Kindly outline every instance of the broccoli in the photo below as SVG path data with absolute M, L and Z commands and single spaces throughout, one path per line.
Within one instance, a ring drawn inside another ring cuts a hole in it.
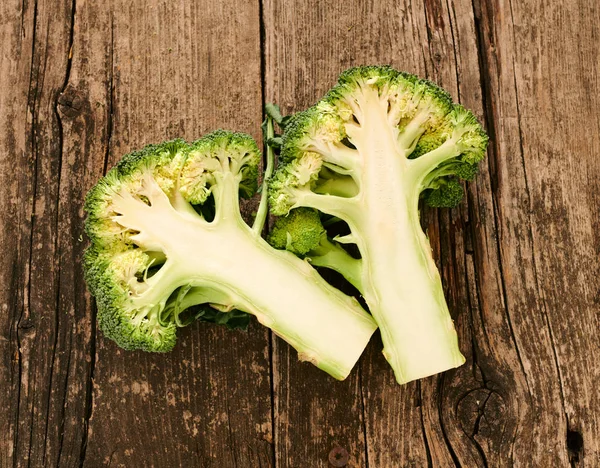
M 177 328 L 186 325 L 196 318 L 218 322 L 229 313 L 238 321 L 243 311 L 251 314 L 298 350 L 300 359 L 310 361 L 336 378 L 345 379 L 377 326 L 356 301 L 327 284 L 309 264 L 288 252 L 272 248 L 261 236 L 267 212 L 264 195 L 253 227 L 246 224 L 240 212 L 240 196 L 249 197 L 256 192 L 260 151 L 252 138 L 246 134 L 216 131 L 190 144 L 180 140 L 150 146 L 125 156 L 88 194 L 85 204 L 87 215 L 86 230 L 92 242 L 85 255 L 84 268 L 89 291 L 96 297 L 99 325 L 105 334 L 123 348 L 159 352 L 169 351 L 175 344 Z M 204 305 L 199 311 L 189 315 L 190 307 Z
M 397 381 L 403 383 L 459 366 L 465 361 L 458 347 L 457 335 L 445 301 L 441 282 L 426 235 L 419 224 L 419 198 L 434 207 L 451 207 L 456 205 L 464 194 L 460 180 L 471 180 L 476 174 L 478 162 L 484 158 L 488 139 L 483 129 L 471 112 L 453 102 L 446 92 L 434 84 L 386 66 L 366 66 L 349 69 L 340 75 L 339 82 L 316 105 L 293 116 L 286 124 L 281 141 L 280 163 L 268 186 L 272 214 L 290 217 L 300 207 L 317 210 L 347 222 L 350 234 L 333 239 L 333 249 L 341 248 L 340 243 L 357 245 L 361 258 L 359 263 L 352 263 L 351 269 L 360 269 L 360 280 L 356 283 L 381 330 L 385 356 L 393 368 Z M 293 252 L 296 248 L 291 237 L 286 247 Z M 273 234 L 280 246 L 283 240 L 281 234 Z M 337 261 L 325 266 L 336 269 L 340 265 Z M 310 257 L 314 244 L 303 254 Z
M 284 249 L 306 259 L 314 266 L 333 269 L 344 276 L 358 291 L 362 292 L 361 276 L 362 260 L 354 258 L 336 242 L 329 239 L 320 219 L 319 213 L 315 210 L 304 208 L 299 208 L 290 211 L 286 217 L 278 217 L 268 237 L 268 242 L 277 249 Z

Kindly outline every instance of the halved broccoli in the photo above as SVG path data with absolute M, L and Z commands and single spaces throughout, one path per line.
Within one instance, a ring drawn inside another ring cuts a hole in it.
M 462 365 L 464 359 L 458 346 L 456 333 L 445 301 L 441 282 L 427 238 L 420 225 L 418 203 L 421 196 L 433 207 L 454 207 L 464 194 L 459 179 L 470 180 L 475 176 L 477 164 L 485 155 L 488 138 L 473 114 L 461 106 L 453 103 L 449 95 L 435 84 L 385 66 L 366 66 L 349 69 L 340 76 L 338 84 L 316 105 L 295 115 L 286 125 L 281 144 L 281 163 L 270 182 L 269 195 L 272 213 L 281 216 L 292 215 L 301 206 L 340 218 L 348 224 L 351 233 L 335 240 L 342 243 L 356 243 L 361 255 L 359 288 L 380 328 L 384 345 L 384 354 L 394 369 L 398 382 L 403 383 Z
M 86 229 L 92 243 L 86 253 L 84 263 L 88 287 L 97 300 L 99 324 L 104 333 L 124 348 L 151 351 L 168 351 L 175 345 L 177 327 L 191 322 L 183 311 L 199 304 L 207 304 L 223 315 L 234 309 L 250 313 L 298 350 L 300 359 L 310 361 L 340 380 L 346 377 L 363 350 L 376 327 L 371 317 L 352 299 L 327 284 L 309 264 L 288 252 L 276 250 L 260 237 L 266 211 L 262 205 L 254 227 L 247 226 L 240 213 L 239 196 L 251 196 L 256 190 L 260 153 L 254 140 L 246 134 L 216 131 L 190 144 L 180 140 L 150 146 L 126 156 L 89 192 L 85 205 L 88 214 Z M 211 321 L 220 321 L 217 314 L 208 314 Z

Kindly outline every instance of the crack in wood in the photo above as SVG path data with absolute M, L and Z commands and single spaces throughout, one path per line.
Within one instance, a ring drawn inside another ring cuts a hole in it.
M 230 407 L 229 406 L 229 400 L 225 398 L 225 403 L 227 422 L 227 428 L 229 447 L 231 451 L 231 454 L 233 458 L 234 467 L 237 468 L 238 466 L 236 448 L 232 430 Z
M 55 234 L 54 245 L 54 250 L 58 258 L 58 272 L 56 282 L 54 324 L 54 340 L 50 364 L 49 387 L 48 391 L 44 441 L 44 448 L 42 456 L 43 464 L 46 463 L 48 429 L 49 425 L 52 390 L 54 382 L 54 370 L 61 323 L 60 316 L 62 312 L 60 305 L 61 301 L 61 257 L 59 253 L 59 243 L 60 197 L 56 199 L 56 216 L 54 230 Z M 55 97 L 53 109 L 58 125 L 58 154 L 57 183 L 57 194 L 61 193 L 62 169 L 64 146 L 64 129 L 59 110 L 60 98 L 64 93 L 69 83 L 72 63 L 72 52 L 74 40 L 74 32 L 76 8 L 76 0 L 72 0 L 71 7 L 71 18 L 69 33 L 68 54 L 67 58 L 65 76 L 62 87 Z M 67 350 L 67 365 L 64 380 L 64 392 L 61 406 L 59 440 L 57 454 L 57 465 L 59 467 L 63 448 L 65 408 L 68 394 L 71 357 L 72 333 L 69 333 L 69 346 Z
M 481 24 L 482 16 L 481 10 L 478 6 L 477 0 L 472 0 L 475 14 L 475 28 L 478 46 L 477 48 L 480 67 L 480 84 L 481 84 L 485 126 L 490 136 L 490 146 L 488 150 L 488 164 L 492 186 L 493 212 L 495 229 L 500 230 L 500 217 L 498 211 L 496 159 L 500 153 L 496 137 L 493 107 L 493 94 L 490 88 L 490 69 L 485 51 L 486 47 L 484 40 L 484 29 Z M 501 289 L 506 320 L 522 374 L 524 376 L 528 394 L 532 394 L 520 349 L 518 345 L 512 322 L 505 281 L 505 274 L 500 247 L 500 240 L 496 239 L 496 254 L 499 266 Z M 514 448 L 516 439 L 519 433 L 521 423 L 518 419 L 513 435 L 510 447 L 511 459 L 514 463 Z M 491 23 L 493 20 L 490 16 L 487 21 Z
M 452 445 L 450 442 L 444 422 L 443 416 L 445 412 L 443 410 L 443 402 L 444 386 L 446 374 L 441 374 L 435 378 L 438 380 L 437 408 L 440 427 L 444 442 L 453 461 L 456 467 L 459 468 L 462 466 Z
M 21 409 L 21 403 L 23 380 L 23 358 L 21 337 L 19 331 L 21 322 L 26 313 L 26 321 L 29 317 L 29 306 L 31 302 L 31 279 L 32 269 L 31 269 L 33 246 L 35 211 L 36 207 L 35 203 L 37 182 L 37 172 L 35 169 L 32 174 L 32 180 L 33 194 L 31 199 L 30 218 L 30 232 L 28 258 L 28 262 L 26 266 L 27 276 L 27 294 L 23 293 L 23 303 L 20 309 L 20 314 L 14 326 L 17 344 L 18 362 L 18 381 L 16 395 L 16 405 L 15 430 L 13 446 L 13 466 L 17 467 L 17 456 L 19 448 L 20 426 L 19 421 Z M 38 19 L 38 5 L 37 0 L 34 0 L 34 7 L 32 27 L 31 59 L 27 103 L 27 107 L 26 111 L 30 112 L 32 117 L 30 135 L 29 133 L 32 155 L 36 155 L 35 146 L 35 126 L 36 120 L 35 105 L 37 98 L 37 86 L 32 88 L 34 77 L 34 73 L 36 52 L 36 35 Z M 35 158 L 33 162 L 33 168 L 37 167 Z M 13 274 L 13 278 L 17 278 L 21 275 Z M 32 434 L 30 434 L 30 446 Z M 13 268 L 17 269 L 16 264 Z
M 270 329 L 268 332 L 268 355 L 270 398 L 270 424 L 271 438 L 270 445 L 273 468 L 277 467 L 276 446 L 276 423 L 275 400 L 276 396 L 274 382 L 274 362 L 273 333 Z M 264 111 L 266 104 L 266 95 L 267 91 L 266 76 L 266 28 L 264 0 L 258 0 L 258 15 L 259 35 L 260 57 L 261 111 L 261 120 L 264 116 Z M 268 214 L 265 221 L 264 231 L 269 233 L 270 224 L 271 220 Z M 266 146 L 263 151 L 262 163 L 264 168 L 267 163 Z M 261 135 L 263 141 L 264 143 L 264 135 Z
M 456 18 L 456 14 L 454 4 L 450 4 L 450 0 L 446 0 L 446 5 L 448 13 L 450 17 L 450 30 L 452 42 L 452 48 L 454 56 L 454 65 L 457 95 L 457 102 L 461 102 L 461 84 L 459 72 L 458 45 L 455 36 L 455 27 L 457 23 Z M 458 28 L 456 34 L 458 37 Z M 452 16 L 449 14 L 452 13 Z
M 365 404 L 365 400 L 363 380 L 363 368 L 362 361 L 358 361 L 358 372 L 360 399 L 361 407 L 362 435 L 364 440 L 365 448 L 364 452 L 365 458 L 365 468 L 369 468 L 369 445 L 367 432 Z
M 71 332 L 69 335 L 69 345 L 66 351 L 68 358 L 67 356 L 66 370 L 64 380 L 64 392 L 62 396 L 62 400 L 60 416 L 58 449 L 57 456 L 57 468 L 60 467 L 62 453 L 64 445 L 64 437 L 65 417 L 69 387 L 68 385 L 70 373 L 72 343 L 73 331 L 71 326 Z
M 421 432 L 423 437 L 424 447 L 425 448 L 427 464 L 428 468 L 433 467 L 433 462 L 426 431 L 426 427 L 424 422 L 423 407 L 422 403 L 418 404 L 420 416 Z M 419 397 L 420 402 L 422 402 L 422 389 L 421 380 L 416 382 L 417 393 Z
M 97 307 L 93 304 L 91 312 L 90 350 L 90 370 L 89 377 L 86 383 L 85 397 L 86 401 L 85 406 L 84 429 L 83 433 L 79 458 L 79 466 L 82 468 L 85 464 L 88 444 L 90 425 L 94 407 L 93 403 L 95 370 L 96 364 L 96 355 L 97 313 Z M 115 107 L 114 63 L 114 18 L 111 12 L 110 19 L 110 42 L 107 89 L 108 102 L 106 127 L 107 131 L 106 148 L 104 156 L 102 174 L 106 175 L 108 168 L 114 125 L 113 118 L 113 114 Z

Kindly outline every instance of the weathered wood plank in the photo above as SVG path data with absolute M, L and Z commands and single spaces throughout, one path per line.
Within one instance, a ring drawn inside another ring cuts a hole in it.
M 198 324 L 181 331 L 176 349 L 167 355 L 124 352 L 98 334 L 94 378 L 94 397 L 84 466 L 207 466 L 222 467 L 245 466 L 268 466 L 272 465 L 271 434 L 271 401 L 267 331 L 253 322 L 249 332 L 229 332 L 216 326 Z M 108 46 L 111 64 L 111 99 L 103 104 L 111 109 L 109 167 L 125 153 L 149 143 L 177 137 L 192 140 L 217 127 L 250 132 L 258 139 L 261 113 L 259 26 L 258 3 L 200 1 L 187 3 L 115 1 L 112 7 Z
M 512 69 L 513 45 L 509 6 L 489 2 L 474 13 L 472 2 L 427 0 L 423 3 L 347 2 L 266 2 L 266 99 L 278 101 L 286 111 L 295 111 L 310 105 L 331 86 L 338 72 L 354 64 L 385 63 L 432 78 L 489 124 L 494 141 L 488 159 L 462 208 L 438 214 L 425 210 L 424 218 L 443 276 L 450 307 L 454 314 L 467 364 L 460 369 L 401 388 L 396 386 L 383 359 L 379 356 L 380 342 L 370 347 L 361 367 L 367 458 L 372 466 L 453 466 L 508 466 L 534 459 L 536 466 L 561 466 L 584 454 L 568 454 L 562 390 L 566 389 L 564 367 L 578 359 L 581 367 L 586 363 L 578 354 L 596 356 L 597 342 L 590 340 L 598 318 L 593 295 L 597 266 L 591 263 L 597 243 L 589 216 L 597 208 L 594 189 L 579 210 L 575 198 L 559 203 L 563 214 L 570 211 L 575 225 L 567 231 L 558 215 L 548 217 L 548 203 L 530 201 L 532 186 L 520 161 L 523 121 L 518 122 L 514 85 L 531 90 L 531 71 L 520 76 L 500 71 Z M 276 453 L 291 467 L 298 458 L 290 458 L 289 447 L 298 447 L 302 441 L 315 436 L 313 427 L 324 423 L 320 413 L 333 406 L 317 392 L 307 413 L 305 400 L 291 408 L 281 422 L 276 419 Z M 596 141 L 581 148 L 586 159 L 577 176 L 564 172 L 562 159 L 544 172 L 539 161 L 534 166 L 539 183 L 535 199 L 543 200 L 544 184 L 558 184 L 551 197 L 574 196 L 582 180 L 597 167 L 592 156 Z M 595 408 L 597 370 L 587 363 L 587 375 L 581 368 L 576 380 L 586 396 L 570 403 L 571 430 L 595 433 L 598 418 L 590 416 L 589 408 Z M 557 29 L 551 13 L 539 5 L 524 7 L 517 17 L 529 20 L 524 30 L 536 36 L 546 32 L 548 48 Z M 571 50 L 579 50 L 583 60 L 576 94 L 565 89 L 564 95 L 582 98 L 584 90 L 595 89 L 596 82 L 585 77 L 593 76 L 598 61 L 593 49 L 581 46 L 573 28 Z M 544 103 L 529 104 L 532 120 L 538 107 L 552 109 L 535 129 L 550 140 L 566 117 L 550 105 L 552 84 L 548 77 L 537 86 L 548 95 Z M 278 400 L 298 401 L 288 369 L 289 352 L 275 347 L 274 373 L 280 377 Z M 580 327 L 570 330 L 555 311 L 566 309 L 568 296 L 573 312 L 589 314 Z M 316 464 L 322 462 L 328 439 L 322 436 L 300 455 Z M 568 263 L 571 250 L 578 251 L 589 277 Z M 591 19 L 583 25 L 588 45 L 597 34 L 597 24 Z M 557 262 L 573 276 L 568 284 L 552 266 Z M 311 425 L 288 424 L 294 411 L 301 415 L 293 419 L 310 418 Z M 556 283 L 563 285 L 562 295 L 553 293 L 552 309 L 547 306 L 549 291 L 556 289 Z M 352 431 L 356 439 L 347 444 L 359 448 L 365 441 L 362 434 Z M 533 241 L 545 242 L 539 259 L 535 260 Z M 348 406 L 358 396 L 346 393 L 337 403 Z M 579 139 L 572 137 L 560 149 L 568 154 Z M 556 348 L 557 328 L 563 341 L 574 346 Z M 582 282 L 584 286 L 567 291 L 565 286 Z M 577 16 L 575 8 L 564 13 L 568 19 Z M 597 123 L 590 104 L 587 117 Z M 556 247 L 562 243 L 572 247 L 564 252 Z M 486 103 L 482 97 L 482 82 L 486 83 Z M 538 275 L 542 264 L 551 274 Z M 522 53 L 523 69 L 531 63 Z M 488 52 L 483 58 L 478 52 L 478 45 Z M 541 16 L 548 23 L 534 27 Z M 536 218 L 539 232 L 529 227 Z M 571 439 L 576 446 L 577 434 L 571 432 Z M 314 388 L 328 385 L 316 380 Z M 498 114 L 500 104 L 508 114 Z M 497 77 L 488 83 L 488 73 Z
M 408 2 L 392 3 L 382 2 L 290 2 L 265 2 L 267 33 L 266 99 L 278 101 L 286 111 L 297 111 L 313 103 L 333 84 L 339 72 L 351 65 L 389 63 L 398 68 L 425 76 L 444 80 L 443 85 L 456 89 L 454 46 L 447 12 L 436 11 L 446 6 Z M 355 429 L 363 424 L 363 430 L 348 431 L 346 445 L 350 450 L 351 466 L 407 466 L 449 466 L 453 460 L 446 444 L 438 406 L 442 389 L 435 379 L 402 387 L 396 384 L 390 369 L 380 353 L 381 343 L 377 338 L 368 349 L 360 365 L 361 393 L 336 395 L 334 402 L 322 398 L 330 393 L 329 388 L 341 385 L 316 376 L 312 381 L 313 393 L 307 406 L 307 395 L 301 390 L 296 393 L 302 376 L 290 375 L 288 350 L 276 348 L 273 372 L 276 376 L 276 406 L 283 397 L 292 404 L 282 421 L 276 411 L 276 453 L 285 466 L 297 466 L 301 458 L 310 466 L 322 466 L 330 441 L 326 432 L 316 433 L 314 427 L 347 424 L 348 414 L 342 422 L 331 411 L 332 406 L 359 407 L 358 399 L 362 400 L 364 414 L 354 410 L 352 421 Z M 475 67 L 470 77 L 473 91 L 480 93 L 472 14 L 461 24 L 465 37 L 462 46 L 469 51 L 469 40 Z M 309 424 L 294 424 L 289 421 L 307 419 Z M 366 445 L 366 458 L 362 460 L 361 448 Z M 301 443 L 311 439 L 311 446 L 305 448 Z M 433 22 L 437 29 L 428 29 L 428 22 Z
M 274 348 L 276 455 L 281 466 L 326 466 L 328 452 L 336 442 L 340 444 L 349 452 L 349 466 L 405 466 L 409 460 L 419 467 L 427 464 L 420 409 L 415 404 L 418 387 L 414 384 L 401 388 L 394 383 L 392 374 L 380 353 L 381 345 L 378 339 L 369 348 L 361 364 L 345 382 L 338 383 L 324 375 L 301 372 L 290 351 L 276 340 Z M 339 72 L 352 65 L 390 62 L 405 70 L 424 74 L 425 66 L 420 43 L 426 40 L 426 30 L 416 23 L 409 4 L 381 2 L 296 2 L 292 1 L 278 2 L 266 1 L 264 10 L 266 30 L 266 99 L 279 103 L 285 112 L 295 112 L 313 104 L 334 84 Z M 283 406 L 287 409 L 283 415 L 277 410 Z M 307 378 L 312 391 L 307 392 Z
M 17 1 L 0 2 L 0 243 L 5 247 L 0 273 L 0 468 L 19 466 L 325 466 L 332 449 L 351 466 L 600 466 L 599 276 L 600 228 L 598 81 L 600 7 L 583 0 L 562 4 L 531 0 L 447 0 L 263 2 L 265 83 L 266 100 L 280 103 L 286 112 L 312 105 L 332 84 L 340 71 L 354 64 L 387 63 L 437 81 L 486 122 L 492 139 L 489 155 L 461 208 L 450 211 L 425 210 L 423 216 L 441 272 L 467 364 L 457 370 L 402 387 L 395 384 L 376 337 L 348 380 L 339 384 L 307 363 L 297 363 L 295 351 L 254 323 L 248 335 L 199 324 L 182 331 L 177 349 L 167 356 L 123 352 L 95 330 L 94 309 L 81 278 L 83 198 L 86 191 L 122 154 L 145 144 L 179 136 L 192 139 L 217 126 L 247 131 L 259 138 L 261 58 L 258 3 L 197 1 L 183 4 L 116 0 L 106 3 L 55 0 Z
M 2 2 L 2 41 L 0 90 L 2 163 L 0 190 L 2 194 L 2 232 L 0 241 L 4 248 L 2 277 L 1 354 L 4 361 L 0 368 L 2 415 L 0 419 L 0 466 L 74 466 L 78 463 L 85 430 L 86 397 L 90 373 L 91 306 L 80 278 L 79 258 L 82 251 L 80 202 L 83 196 L 82 185 L 89 181 L 82 166 L 81 153 L 72 153 L 65 145 L 64 133 L 67 126 L 63 118 L 74 110 L 61 96 L 69 77 L 74 5 L 71 1 L 36 1 L 32 2 Z M 96 124 L 102 126 L 102 114 L 90 112 L 85 127 L 80 130 L 80 143 L 92 150 L 99 148 L 91 143 Z
M 14 467 L 16 457 L 15 448 L 18 431 L 19 399 L 22 374 L 24 361 L 20 350 L 19 321 L 24 312 L 28 283 L 28 264 L 30 247 L 33 182 L 31 176 L 33 160 L 30 150 L 31 144 L 31 126 L 28 122 L 28 104 L 29 82 L 18 78 L 30 72 L 32 62 L 33 22 L 33 8 L 25 12 L 19 0 L 0 3 L 0 42 L 2 49 L 0 56 L 0 111 L 0 162 L 2 168 L 11 167 L 11 171 L 0 170 L 0 242 L 6 247 L 0 261 L 0 399 L 4 404 L 0 416 L 0 468 Z
M 600 382 L 598 328 L 598 262 L 599 162 L 598 74 L 600 66 L 598 46 L 600 9 L 597 3 L 584 1 L 557 3 L 530 0 L 525 2 L 485 1 L 481 5 L 483 60 L 489 80 L 487 88 L 489 121 L 493 122 L 494 143 L 492 153 L 495 184 L 494 197 L 500 240 L 500 257 L 506 292 L 507 308 L 513 327 L 515 341 L 521 356 L 529 393 L 530 408 L 519 429 L 510 455 L 515 463 L 551 466 L 597 466 L 600 461 L 600 401 L 598 391 Z

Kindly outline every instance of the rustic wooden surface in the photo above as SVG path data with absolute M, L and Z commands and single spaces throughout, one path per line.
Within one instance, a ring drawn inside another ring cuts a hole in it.
M 3 0 L 0 6 L 0 242 L 5 253 L 0 257 L 0 467 L 313 467 L 342 466 L 355 467 L 600 467 L 600 215 L 600 7 L 589 0 L 550 2 L 542 0 L 248 1 Z M 87 189 L 123 154 L 144 144 L 178 136 L 192 139 L 217 126 L 246 131 L 258 138 L 263 103 L 276 100 L 289 113 L 310 105 L 330 87 L 340 71 L 355 64 L 387 63 L 437 81 L 484 121 L 492 138 L 488 158 L 458 209 L 423 213 L 467 362 L 457 370 L 399 387 L 383 358 L 376 337 L 347 381 L 336 382 L 307 363 L 297 363 L 295 351 L 254 323 L 247 334 L 198 323 L 182 331 L 177 348 L 167 356 L 122 352 L 95 329 L 95 309 L 82 280 L 80 258 L 84 248 L 82 200 Z

